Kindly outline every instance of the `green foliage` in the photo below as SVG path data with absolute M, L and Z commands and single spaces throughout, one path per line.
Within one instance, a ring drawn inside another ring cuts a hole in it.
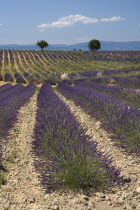
M 93 184 L 94 188 L 94 189 L 98 188 L 101 186 L 103 186 L 103 178 L 106 174 L 105 170 L 100 169 L 102 168 L 98 160 L 96 158 L 94 163 L 94 161 L 90 156 L 83 160 L 81 160 L 82 153 L 82 151 L 79 151 L 79 153 L 77 155 L 72 151 L 73 154 L 71 159 L 69 160 L 70 159 L 64 160 L 66 159 L 62 156 L 60 160 L 59 160 L 62 165 L 65 165 L 65 167 L 60 170 L 55 174 L 53 175 L 55 180 L 64 182 L 62 183 L 69 188 L 71 188 L 75 189 L 80 187 L 81 188 L 88 188 L 92 186 Z M 97 168 L 100 172 L 98 175 L 97 172 Z
M 88 43 L 88 47 L 90 50 L 91 51 L 97 50 L 101 48 L 101 44 L 99 40 L 94 39 L 92 40 Z
M 47 42 L 44 40 L 40 40 L 42 41 L 39 41 L 35 44 L 41 48 L 42 51 L 44 47 L 45 48 L 49 46 Z
M 1 189 L 1 185 L 5 185 L 6 183 L 6 181 L 4 176 L 1 172 L 0 175 L 0 187 Z

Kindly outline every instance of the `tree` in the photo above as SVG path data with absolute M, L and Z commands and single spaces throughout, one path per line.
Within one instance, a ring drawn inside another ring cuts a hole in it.
M 39 41 L 35 44 L 41 48 L 41 50 L 44 50 L 42 49 L 49 46 L 47 42 L 44 40 L 40 40 L 42 41 Z
M 89 51 L 94 51 L 100 49 L 101 48 L 101 44 L 99 40 L 94 39 L 92 40 L 88 43 L 88 48 L 91 50 Z

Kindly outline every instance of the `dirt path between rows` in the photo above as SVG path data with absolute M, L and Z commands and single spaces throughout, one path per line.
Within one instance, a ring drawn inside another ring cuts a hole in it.
M 128 157 L 123 153 L 114 147 L 106 133 L 101 129 L 99 123 L 91 119 L 88 115 L 84 114 L 82 110 L 71 102 L 61 96 L 62 99 L 70 106 L 71 110 L 77 118 L 88 130 L 88 134 L 92 136 L 95 140 L 99 141 L 99 148 L 111 154 L 116 165 L 121 166 L 123 163 L 122 174 L 128 175 L 128 182 L 131 178 L 131 182 L 125 185 L 124 189 L 114 189 L 114 192 L 106 193 L 99 192 L 90 196 L 86 196 L 82 194 L 69 191 L 65 192 L 61 192 L 61 191 L 48 194 L 41 187 L 38 179 L 38 175 L 35 171 L 33 164 L 32 152 L 33 131 L 37 106 L 36 101 L 37 97 L 36 93 L 27 104 L 19 110 L 18 120 L 11 131 L 8 142 L 3 148 L 3 162 L 6 169 L 7 170 L 6 175 L 7 184 L 2 186 L 0 190 L 0 210 L 70 210 L 107 210 L 136 209 L 140 209 L 140 192 L 138 192 L 138 185 L 140 185 L 139 177 L 140 173 L 138 174 L 140 167 L 139 163 L 136 163 L 137 159 L 135 159 L 130 156 Z

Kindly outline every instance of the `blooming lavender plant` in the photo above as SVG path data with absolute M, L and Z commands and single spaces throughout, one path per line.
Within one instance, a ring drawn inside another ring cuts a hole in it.
M 81 189 L 92 187 L 95 189 L 104 186 L 114 185 L 120 181 L 119 174 L 119 170 L 112 166 L 112 162 L 110 158 L 104 155 L 97 150 L 97 143 L 91 141 L 90 137 L 85 134 L 85 131 L 77 121 L 68 108 L 65 103 L 60 100 L 58 96 L 53 92 L 51 86 L 46 83 L 41 87 L 37 100 L 37 104 L 38 108 L 36 118 L 36 122 L 34 131 L 33 154 L 35 158 L 35 162 L 34 163 L 36 168 L 40 174 L 41 183 L 46 190 L 53 190 L 57 188 L 63 187 L 78 188 L 83 188 Z
M 16 73 L 15 72 L 14 76 L 16 80 L 16 83 L 26 83 L 26 82 L 22 76 L 20 75 L 22 74 Z
M 4 81 L 7 82 L 13 82 L 14 80 L 11 74 L 10 73 L 6 73 L 4 76 Z
M 125 102 L 129 105 L 134 106 L 134 107 L 139 109 L 140 111 L 140 93 L 138 92 L 134 89 L 130 89 L 119 86 L 113 86 L 97 83 L 91 81 L 85 80 L 76 80 L 74 84 L 79 87 L 87 88 L 99 91 L 99 92 L 104 93 L 108 95 L 110 95 L 117 99 L 121 100 Z
M 37 80 L 35 80 L 33 76 L 29 73 L 27 72 L 25 72 L 23 73 L 25 78 L 29 83 L 32 82 L 37 82 Z
M 131 78 L 115 78 L 117 82 L 116 83 L 121 86 L 129 88 L 140 89 L 140 79 L 138 78 L 133 78 L 135 79 Z
M 0 75 L 0 81 L 3 81 L 3 78 L 1 74 Z
M 8 91 L 5 90 L 5 95 L 3 90 L 0 93 L 0 154 L 2 154 L 1 149 L 3 144 L 7 138 L 9 133 L 9 131 L 13 126 L 17 119 L 18 110 L 28 101 L 33 94 L 35 90 L 36 86 L 33 84 L 31 84 L 25 87 L 20 84 L 13 86 L 7 89 Z M 2 162 L 0 162 L 0 168 L 2 168 Z M 1 161 L 1 157 L 0 159 Z
M 119 100 L 114 99 L 113 97 L 105 94 L 103 94 L 97 91 L 79 87 L 71 87 L 63 83 L 60 83 L 57 88 L 64 96 L 70 99 L 74 100 L 75 104 L 82 107 L 88 114 L 97 119 L 101 121 L 103 128 L 107 130 L 112 136 L 112 137 L 116 142 L 116 144 L 123 147 L 126 151 L 131 152 L 137 152 L 137 154 L 140 154 L 140 140 L 139 142 L 140 136 L 140 111 L 134 108 Z
M 9 95 L 13 93 L 14 94 L 18 92 L 18 91 L 23 89 L 23 85 L 19 84 L 12 86 L 7 87 L 9 88 L 4 88 L 0 93 L 0 97 L 1 103 L 3 99 L 8 97 Z
M 0 87 L 0 92 L 9 88 L 13 86 L 9 83 L 6 84 L 1 86 Z
M 111 70 L 97 71 L 93 71 L 81 72 L 68 74 L 69 78 L 75 80 L 75 78 L 79 77 L 85 79 L 96 79 L 95 77 L 99 75 L 100 73 L 103 76 L 108 76 L 107 80 L 106 78 L 98 78 L 103 80 L 98 80 L 101 82 L 106 81 L 113 77 L 117 77 L 114 75 L 121 74 L 125 74 L 125 75 L 129 73 L 136 74 L 135 77 L 140 77 L 136 75 L 139 73 L 140 75 L 140 69 L 119 69 L 115 70 Z

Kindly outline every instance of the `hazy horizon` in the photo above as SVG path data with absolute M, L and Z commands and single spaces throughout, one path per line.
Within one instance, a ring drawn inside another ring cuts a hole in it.
M 36 45 L 36 43 L 26 43 L 22 44 L 14 43 L 8 43 L 6 44 L 0 43 L 0 45 Z M 69 46 L 70 45 L 83 44 L 87 42 L 80 42 L 78 43 L 69 44 L 59 43 L 60 44 L 56 43 L 47 43 L 50 45 L 68 45 Z M 140 42 L 140 40 L 135 41 L 131 40 L 133 41 L 113 41 L 109 40 L 111 41 L 99 40 L 102 42 L 117 42 L 122 43 L 120 42 L 124 43 L 135 42 Z

